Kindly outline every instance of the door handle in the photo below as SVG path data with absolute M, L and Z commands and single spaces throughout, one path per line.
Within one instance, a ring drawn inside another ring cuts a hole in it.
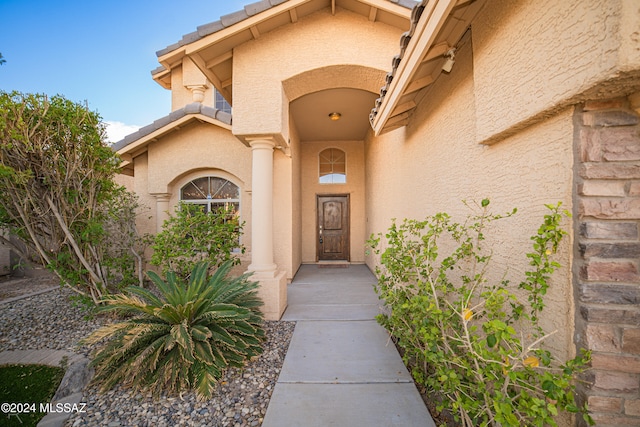
M 323 236 L 322 238 L 323 232 L 323 228 L 321 224 L 319 227 L 319 243 L 322 244 L 323 242 Z

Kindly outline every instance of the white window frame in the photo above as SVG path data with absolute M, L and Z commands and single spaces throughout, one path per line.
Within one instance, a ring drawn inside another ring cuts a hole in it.
M 347 155 L 346 151 L 340 148 L 334 147 L 326 147 L 318 153 L 318 183 L 322 185 L 342 185 L 347 184 Z M 322 175 L 320 166 L 321 164 L 321 154 L 328 150 L 336 150 L 341 152 L 344 156 L 344 173 L 337 173 L 333 172 L 333 164 L 332 167 L 332 173 L 328 174 Z M 344 181 L 335 182 L 333 177 L 337 175 L 344 177 Z M 323 182 L 323 177 L 331 177 L 331 182 Z

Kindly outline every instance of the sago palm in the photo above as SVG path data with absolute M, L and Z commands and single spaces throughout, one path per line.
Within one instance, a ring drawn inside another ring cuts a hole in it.
M 257 283 L 249 281 L 248 275 L 232 278 L 228 277 L 232 262 L 226 262 L 218 268 L 212 276 L 208 277 L 208 263 L 200 263 L 195 266 L 186 285 L 173 273 L 168 273 L 165 280 L 153 272 L 146 273 L 158 288 L 159 296 L 146 289 L 134 286 L 127 288 L 128 293 L 110 296 L 100 311 L 114 311 L 128 316 L 127 320 L 102 327 L 84 340 L 89 345 L 107 338 L 106 343 L 95 352 L 92 364 L 96 370 L 95 380 L 105 391 L 119 383 L 139 389 L 149 389 L 156 395 L 163 391 L 178 392 L 193 388 L 201 399 L 210 397 L 217 380 L 228 366 L 240 367 L 248 360 L 262 353 L 261 343 L 264 339 L 263 317 L 258 308 L 263 304 L 256 294 Z

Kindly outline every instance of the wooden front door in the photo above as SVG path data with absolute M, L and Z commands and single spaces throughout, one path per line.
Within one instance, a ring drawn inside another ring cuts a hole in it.
M 318 212 L 316 237 L 317 247 L 317 257 L 318 261 L 325 260 L 350 260 L 349 203 L 349 195 L 317 195 L 317 214 Z

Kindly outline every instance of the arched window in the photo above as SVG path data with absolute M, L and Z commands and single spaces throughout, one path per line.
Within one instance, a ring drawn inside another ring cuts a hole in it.
M 197 204 L 203 206 L 206 212 L 214 212 L 222 208 L 228 209 L 232 207 L 235 213 L 239 215 L 240 209 L 240 192 L 239 187 L 228 180 L 223 178 L 212 176 L 208 176 L 193 180 L 181 188 L 180 193 L 180 200 L 185 203 Z
M 328 148 L 319 153 L 319 182 L 322 184 L 342 184 L 346 183 L 346 154 L 344 151 L 334 148 Z

